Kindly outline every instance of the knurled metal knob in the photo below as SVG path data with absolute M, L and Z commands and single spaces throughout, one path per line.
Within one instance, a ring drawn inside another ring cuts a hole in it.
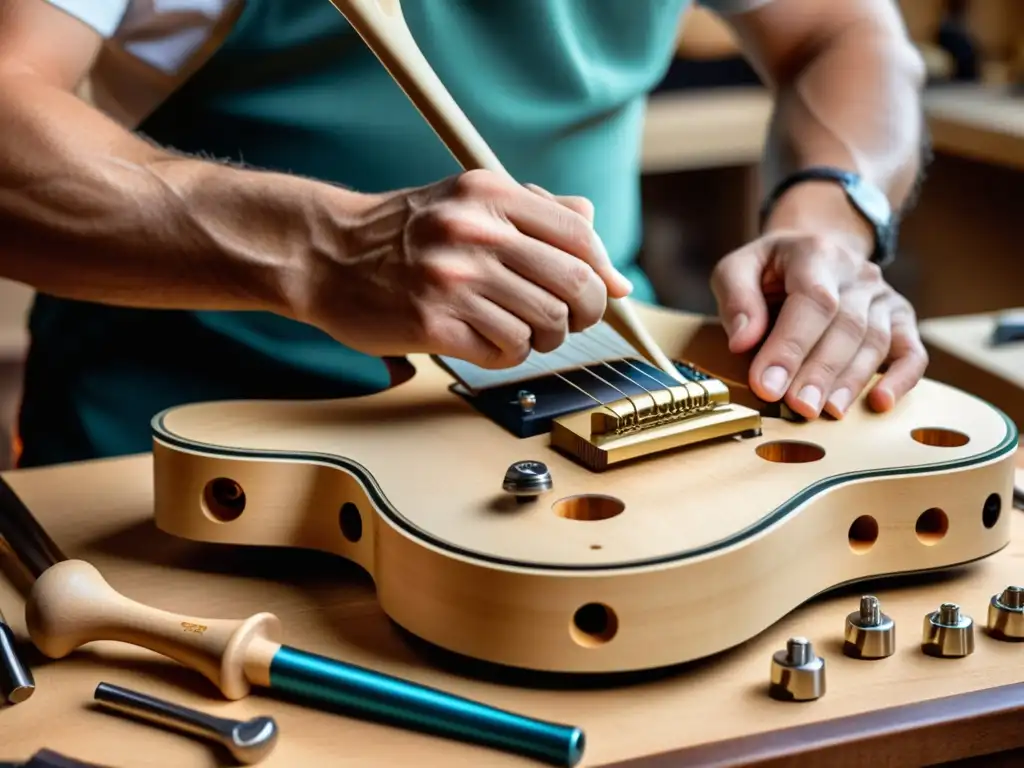
M 824 659 L 816 655 L 812 643 L 802 636 L 788 639 L 786 649 L 777 651 L 772 657 L 769 693 L 775 699 L 786 701 L 807 701 L 820 698 L 826 692 L 825 663 Z
M 1017 641 L 1024 640 L 1024 588 L 1016 586 L 1008 586 L 999 594 L 992 596 L 988 609 L 987 627 L 990 635 L 997 639 L 1011 641 Z
M 865 596 L 861 598 L 859 610 L 851 613 L 846 617 L 844 651 L 847 656 L 858 659 L 880 659 L 892 655 L 895 650 L 895 623 L 890 617 L 881 612 L 879 600 L 873 596 Z
M 974 652 L 974 623 L 971 617 L 962 613 L 958 604 L 944 603 L 937 610 L 926 615 L 923 628 L 922 650 L 927 655 L 947 658 L 964 657 Z
M 504 491 L 513 495 L 520 501 L 529 500 L 550 490 L 553 485 L 551 474 L 548 468 L 543 462 L 532 460 L 515 462 L 507 470 L 503 479 L 502 487 Z

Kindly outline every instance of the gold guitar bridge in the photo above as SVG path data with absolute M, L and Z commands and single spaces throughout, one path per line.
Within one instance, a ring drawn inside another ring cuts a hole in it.
M 720 380 L 709 378 L 623 398 L 612 403 L 552 419 L 550 437 L 552 446 L 574 457 L 591 470 L 602 471 L 615 464 L 711 440 L 733 436 L 752 437 L 760 435 L 762 426 L 761 414 L 756 410 L 730 402 L 728 387 Z

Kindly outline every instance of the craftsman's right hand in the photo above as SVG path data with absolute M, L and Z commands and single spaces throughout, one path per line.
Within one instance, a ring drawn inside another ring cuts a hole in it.
M 488 171 L 472 170 L 425 187 L 369 197 L 369 205 L 341 226 L 343 247 L 315 247 L 308 319 L 346 345 L 372 355 L 389 356 L 423 353 L 447 355 L 487 368 L 506 368 L 522 363 L 532 348 L 542 353 L 556 349 L 570 333 L 584 330 L 602 320 L 608 297 L 624 297 L 632 286 L 613 266 L 592 225 L 593 208 L 587 199 L 554 196 L 534 186 L 525 186 Z

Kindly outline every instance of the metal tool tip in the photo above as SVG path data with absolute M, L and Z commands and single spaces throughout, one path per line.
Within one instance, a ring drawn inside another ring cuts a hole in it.
M 7 624 L 0 622 L 0 700 L 14 705 L 25 701 L 32 695 L 35 689 L 35 682 L 31 672 L 22 661 L 18 653 L 13 632 Z
M 586 738 L 584 732 L 578 727 L 573 729 L 569 739 L 566 765 L 570 768 L 577 765 L 583 757 L 586 746 Z
M 35 685 L 20 685 L 13 688 L 8 694 L 7 699 L 10 704 L 17 704 L 22 703 L 30 698 L 33 694 L 35 690 Z
M 234 756 L 241 762 L 247 764 L 254 764 L 259 762 L 272 752 L 278 739 L 279 729 L 274 718 L 267 716 L 258 716 L 244 722 L 239 722 L 232 728 L 230 749 Z

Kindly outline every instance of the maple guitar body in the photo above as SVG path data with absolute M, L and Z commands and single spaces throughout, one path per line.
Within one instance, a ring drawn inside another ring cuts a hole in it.
M 344 400 L 204 403 L 174 408 L 154 418 L 155 519 L 159 529 L 202 542 L 305 548 L 333 553 L 359 564 L 373 577 L 381 607 L 398 625 L 431 643 L 468 656 L 511 666 L 561 672 L 613 672 L 665 666 L 709 656 L 753 637 L 817 594 L 857 580 L 950 567 L 990 556 L 1008 543 L 1017 431 L 1010 420 L 987 402 L 926 379 L 889 413 L 876 414 L 858 402 L 843 421 L 798 422 L 765 415 L 760 435 L 717 438 L 596 470 L 551 445 L 547 430 L 523 438 L 453 389 L 450 368 L 424 355 L 410 358 L 416 374 L 381 394 Z M 732 400 L 760 406 L 743 386 L 747 361 L 729 354 L 721 327 L 702 317 L 637 304 L 643 322 L 664 351 L 730 383 Z M 523 504 L 501 488 L 506 468 L 525 459 L 543 462 L 551 472 L 552 488 Z M 545 393 L 556 380 L 541 371 L 533 383 Z

